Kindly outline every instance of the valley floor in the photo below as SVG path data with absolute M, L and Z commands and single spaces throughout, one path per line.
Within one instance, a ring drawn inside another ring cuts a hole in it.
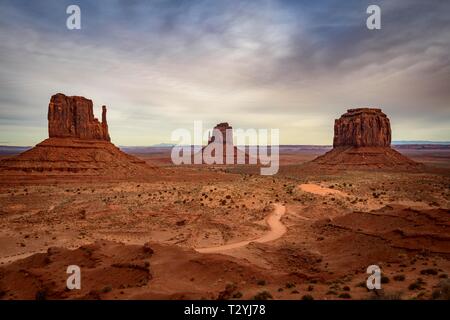
M 433 157 L 415 152 L 415 160 L 423 160 L 429 168 L 422 172 L 356 171 L 325 172 L 305 170 L 300 163 L 316 156 L 308 153 L 282 155 L 282 167 L 276 176 L 261 176 L 249 167 L 171 166 L 165 154 L 139 156 L 148 163 L 158 167 L 153 178 L 141 181 L 92 181 L 51 179 L 0 181 L 0 299 L 74 299 L 265 299 L 421 299 L 444 298 L 443 291 L 449 290 L 450 256 L 450 157 Z M 82 276 L 82 290 L 66 290 L 67 265 L 80 265 Z M 370 264 L 380 266 L 382 273 L 382 289 L 373 291 L 366 288 L 367 268 Z

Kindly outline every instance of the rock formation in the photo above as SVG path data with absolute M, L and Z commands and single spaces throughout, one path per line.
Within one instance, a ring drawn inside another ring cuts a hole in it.
M 334 131 L 334 136 L 333 147 L 347 146 L 362 147 L 389 147 L 391 143 L 391 131 L 389 119 L 387 117 L 380 109 L 362 108 L 350 109 L 338 119 L 335 120 Z
M 48 129 L 50 138 L 66 138 L 68 137 L 89 140 L 99 140 L 110 141 L 106 117 L 106 106 L 102 106 L 102 122 L 100 123 L 97 118 L 94 118 L 93 107 L 92 101 L 83 97 L 77 96 L 68 97 L 63 94 L 59 93 L 52 96 L 50 102 L 48 110 Z
M 102 107 L 102 123 L 94 117 L 92 101 L 83 97 L 75 96 L 69 97 L 59 93 L 51 97 L 48 109 L 48 122 L 49 138 L 38 144 L 33 148 L 15 157 L 6 159 L 0 162 L 0 176 L 4 177 L 29 179 L 39 177 L 52 178 L 65 177 L 100 177 L 106 179 L 138 178 L 150 175 L 153 171 L 144 161 L 123 152 L 113 144 L 110 141 L 106 116 L 106 106 Z
M 228 143 L 233 144 L 232 138 L 232 134 L 231 135 L 231 141 L 229 141 L 229 139 L 230 137 L 227 137 L 227 130 L 231 130 L 228 132 L 232 133 L 233 128 L 226 122 L 225 122 L 217 124 L 213 129 L 213 134 L 213 135 L 209 137 L 208 142 L 208 144 L 214 143 L 216 136 L 214 135 L 214 131 L 216 131 L 217 130 L 220 134 L 222 138 L 221 144 L 225 145 Z
M 391 133 L 390 122 L 386 115 L 380 109 L 372 108 L 359 108 L 355 109 L 350 109 L 338 119 L 335 120 L 334 131 L 333 149 L 325 154 L 313 160 L 314 164 L 339 168 L 372 168 L 395 167 L 417 167 L 419 164 L 404 156 L 390 147 L 391 143 Z
M 237 148 L 233 143 L 233 139 L 232 128 L 227 122 L 223 122 L 216 125 L 213 129 L 213 134 L 209 136 L 208 145 L 202 148 L 203 158 L 205 164 L 205 157 L 211 154 L 212 157 L 215 157 L 215 150 L 221 150 L 218 148 L 222 148 L 222 163 L 215 163 L 218 164 L 237 164 L 240 157 L 245 162 L 241 164 L 249 164 L 249 157 L 247 153 Z M 210 154 L 209 152 L 209 148 L 214 148 Z M 228 154 L 232 149 L 232 154 L 228 155 Z M 228 156 L 230 158 L 227 160 Z

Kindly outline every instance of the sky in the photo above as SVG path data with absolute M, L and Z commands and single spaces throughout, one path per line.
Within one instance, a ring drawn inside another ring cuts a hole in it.
M 205 131 L 220 122 L 228 122 L 235 128 L 279 128 L 281 144 L 332 144 L 334 120 L 351 107 L 379 107 L 390 117 L 394 140 L 450 140 L 450 0 L 347 1 L 255 0 L 201 0 L 197 1 L 135 0 L 70 1 L 62 0 L 0 0 L 0 145 L 33 145 L 47 138 L 47 108 L 51 96 L 59 92 L 69 95 L 79 95 L 93 100 L 95 116 L 101 117 L 101 105 L 108 105 L 108 122 L 112 142 L 118 145 L 140 146 L 171 142 L 171 133 L 180 127 L 192 130 L 194 120 L 203 121 Z M 366 27 L 367 7 L 376 3 L 381 9 L 381 30 L 370 30 Z M 81 30 L 68 30 L 66 7 L 73 3 L 81 8 Z

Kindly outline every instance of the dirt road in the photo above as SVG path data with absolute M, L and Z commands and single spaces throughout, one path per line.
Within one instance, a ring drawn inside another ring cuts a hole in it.
M 283 223 L 280 220 L 284 214 L 286 210 L 285 206 L 278 204 L 274 204 L 274 211 L 266 218 L 266 222 L 270 229 L 267 233 L 260 237 L 255 239 L 247 240 L 229 244 L 219 246 L 200 248 L 194 249 L 198 252 L 203 253 L 213 253 L 220 252 L 232 249 L 243 247 L 247 245 L 252 242 L 257 242 L 262 243 L 272 241 L 277 239 L 281 237 L 287 230 Z

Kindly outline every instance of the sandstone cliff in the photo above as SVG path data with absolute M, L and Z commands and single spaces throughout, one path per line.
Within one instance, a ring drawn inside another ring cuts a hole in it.
M 68 137 L 89 140 L 99 140 L 110 141 L 106 116 L 106 106 L 102 106 L 102 121 L 101 123 L 94 117 L 92 101 L 83 97 L 77 96 L 66 96 L 63 94 L 59 93 L 52 96 L 48 108 L 48 129 L 50 138 L 66 138 Z
M 389 119 L 387 117 L 380 109 L 362 108 L 358 108 L 356 109 L 350 109 L 338 119 L 335 120 L 334 131 L 334 137 L 333 146 L 336 147 L 342 146 L 367 147 L 389 147 L 391 142 L 391 131 Z

